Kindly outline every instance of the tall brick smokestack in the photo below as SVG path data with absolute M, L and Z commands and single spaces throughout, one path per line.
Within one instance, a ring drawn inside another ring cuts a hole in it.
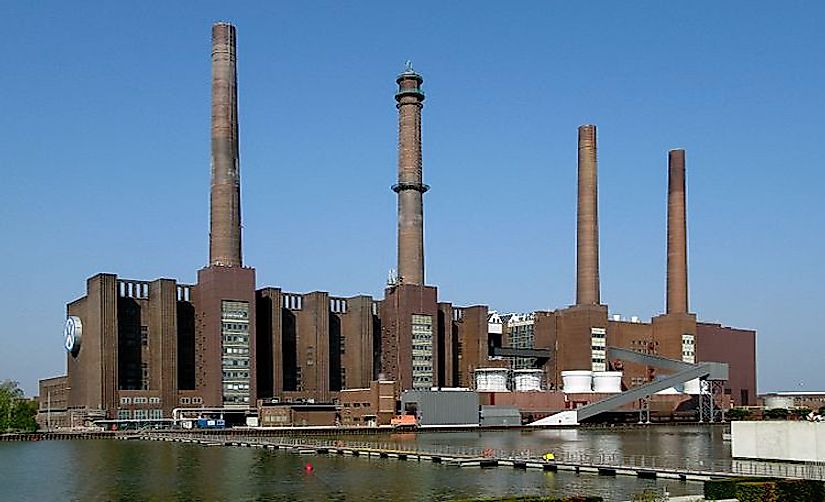
M 211 135 L 211 182 L 210 205 L 210 266 L 242 267 L 239 163 L 236 54 L 236 31 L 234 26 L 228 23 L 220 22 L 212 26 L 212 112 Z
M 667 314 L 688 312 L 687 252 L 686 209 L 685 158 L 685 150 L 681 149 L 669 150 L 668 159 L 668 212 L 667 235 L 667 289 L 666 310 Z
M 578 193 L 577 216 L 577 280 L 576 305 L 595 305 L 600 304 L 599 269 L 598 205 L 597 184 L 597 160 L 596 125 L 583 125 L 578 128 Z
M 398 274 L 400 282 L 404 284 L 424 285 L 423 202 L 423 193 L 430 188 L 422 183 L 421 114 L 424 99 L 424 95 L 420 88 L 423 78 L 413 70 L 411 65 L 408 61 L 406 70 L 397 77 L 398 91 L 395 95 L 399 116 L 398 151 L 398 183 L 393 186 L 393 190 L 398 194 Z

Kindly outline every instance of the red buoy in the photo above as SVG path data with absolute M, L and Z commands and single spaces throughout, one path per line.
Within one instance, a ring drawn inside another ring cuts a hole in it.
M 310 473 L 313 471 L 313 466 L 311 463 L 307 463 L 305 466 L 305 472 Z

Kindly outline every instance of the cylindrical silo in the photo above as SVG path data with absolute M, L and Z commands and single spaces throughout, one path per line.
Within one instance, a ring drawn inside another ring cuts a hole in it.
M 514 371 L 514 390 L 518 392 L 541 391 L 541 384 L 543 371 L 539 369 L 519 369 Z
M 569 370 L 567 371 L 562 371 L 561 374 L 563 382 L 563 393 L 592 393 L 592 380 L 593 372 L 589 370 Z
M 506 368 L 479 368 L 475 370 L 476 390 L 480 392 L 507 392 L 507 378 L 509 370 Z
M 593 373 L 593 392 L 600 393 L 621 393 L 621 386 L 622 372 L 618 371 L 598 371 Z
M 772 395 L 764 397 L 764 407 L 766 410 L 775 409 L 789 409 L 795 406 L 794 402 L 794 398 L 792 396 Z

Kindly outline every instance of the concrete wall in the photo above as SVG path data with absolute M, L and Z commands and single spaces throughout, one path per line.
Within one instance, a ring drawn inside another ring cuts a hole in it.
M 782 421 L 765 421 L 761 422 L 732 422 L 732 458 L 740 458 L 787 461 L 812 461 L 821 462 L 825 461 L 825 423 Z

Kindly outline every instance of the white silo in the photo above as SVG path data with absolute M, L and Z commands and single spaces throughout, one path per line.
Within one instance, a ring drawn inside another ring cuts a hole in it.
M 567 371 L 562 371 L 561 374 L 563 382 L 563 393 L 592 393 L 592 380 L 593 372 L 589 370 L 569 370 Z
M 518 392 L 541 391 L 541 386 L 543 371 L 539 369 L 518 369 L 513 371 L 514 375 L 514 390 Z
M 593 392 L 600 393 L 621 393 L 621 387 L 622 371 L 598 371 L 593 373 Z
M 480 392 L 507 392 L 507 378 L 509 371 L 507 368 L 479 368 L 475 370 L 476 390 Z

